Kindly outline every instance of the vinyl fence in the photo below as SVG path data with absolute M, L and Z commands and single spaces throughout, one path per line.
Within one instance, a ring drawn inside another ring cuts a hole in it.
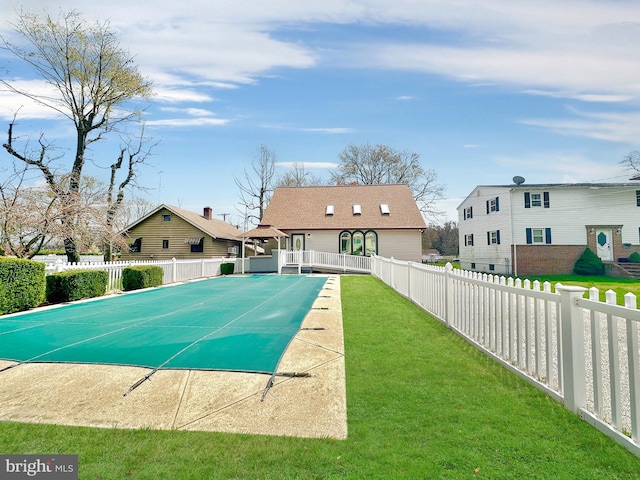
M 163 268 L 163 284 L 185 281 L 198 278 L 216 276 L 221 274 L 220 267 L 221 263 L 232 263 L 241 262 L 241 259 L 229 258 L 217 258 L 186 260 L 178 260 L 174 258 L 170 260 L 142 261 L 96 262 L 67 263 L 60 260 L 54 263 L 47 263 L 45 267 L 46 274 L 76 269 L 89 269 L 104 270 L 109 273 L 109 281 L 107 287 L 107 291 L 121 290 L 122 286 L 122 272 L 126 267 L 134 265 L 155 265 Z
M 490 275 L 453 269 L 449 263 L 446 267 L 438 267 L 372 256 L 371 273 L 440 320 L 482 351 L 547 393 L 594 426 L 640 457 L 640 361 L 639 334 L 640 312 L 637 308 L 635 294 L 625 294 L 625 306 L 617 306 L 615 291 L 606 292 L 606 302 L 599 301 L 599 292 L 595 287 L 587 292 L 585 288 L 556 285 L 554 293 L 550 284 Z

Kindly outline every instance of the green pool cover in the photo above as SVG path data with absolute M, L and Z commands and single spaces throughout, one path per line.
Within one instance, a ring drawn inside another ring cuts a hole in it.
M 0 359 L 22 362 L 56 362 L 124 365 L 147 367 L 155 369 L 195 369 L 274 373 L 283 354 L 326 281 L 323 277 L 285 275 L 256 275 L 252 276 L 228 276 L 127 294 L 23 314 L 0 317 Z

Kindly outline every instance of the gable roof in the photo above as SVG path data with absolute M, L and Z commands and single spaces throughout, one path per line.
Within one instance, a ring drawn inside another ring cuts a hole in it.
M 181 218 L 200 230 L 207 235 L 213 238 L 225 239 L 238 241 L 241 232 L 233 226 L 221 220 L 215 219 L 208 219 L 199 214 L 172 206 L 164 204 L 162 204 L 131 224 L 124 229 L 124 232 L 128 232 L 133 228 L 164 209 Z
M 356 229 L 367 228 L 390 229 L 421 229 L 427 227 L 407 184 L 387 184 L 383 185 L 352 185 L 297 187 L 277 187 L 260 223 L 274 226 L 281 230 L 304 229 Z M 354 214 L 354 205 L 361 205 L 361 214 Z M 383 214 L 381 205 L 388 205 L 389 214 Z M 333 214 L 327 214 L 327 208 L 333 205 Z

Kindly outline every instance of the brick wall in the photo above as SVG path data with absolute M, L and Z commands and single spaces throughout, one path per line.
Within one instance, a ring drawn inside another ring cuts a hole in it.
M 572 274 L 575 262 L 584 251 L 587 245 L 517 245 L 514 258 L 517 262 L 517 273 L 519 277 L 524 277 L 528 275 L 533 275 Z M 514 247 L 512 245 L 512 255 Z

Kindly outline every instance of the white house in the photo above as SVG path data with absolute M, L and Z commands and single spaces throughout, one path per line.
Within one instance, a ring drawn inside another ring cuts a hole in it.
M 589 247 L 605 262 L 612 265 L 627 258 L 632 252 L 640 251 L 640 183 L 556 184 L 520 184 L 516 185 L 478 185 L 458 207 L 461 268 L 470 270 L 511 275 L 570 274 L 578 257 Z

